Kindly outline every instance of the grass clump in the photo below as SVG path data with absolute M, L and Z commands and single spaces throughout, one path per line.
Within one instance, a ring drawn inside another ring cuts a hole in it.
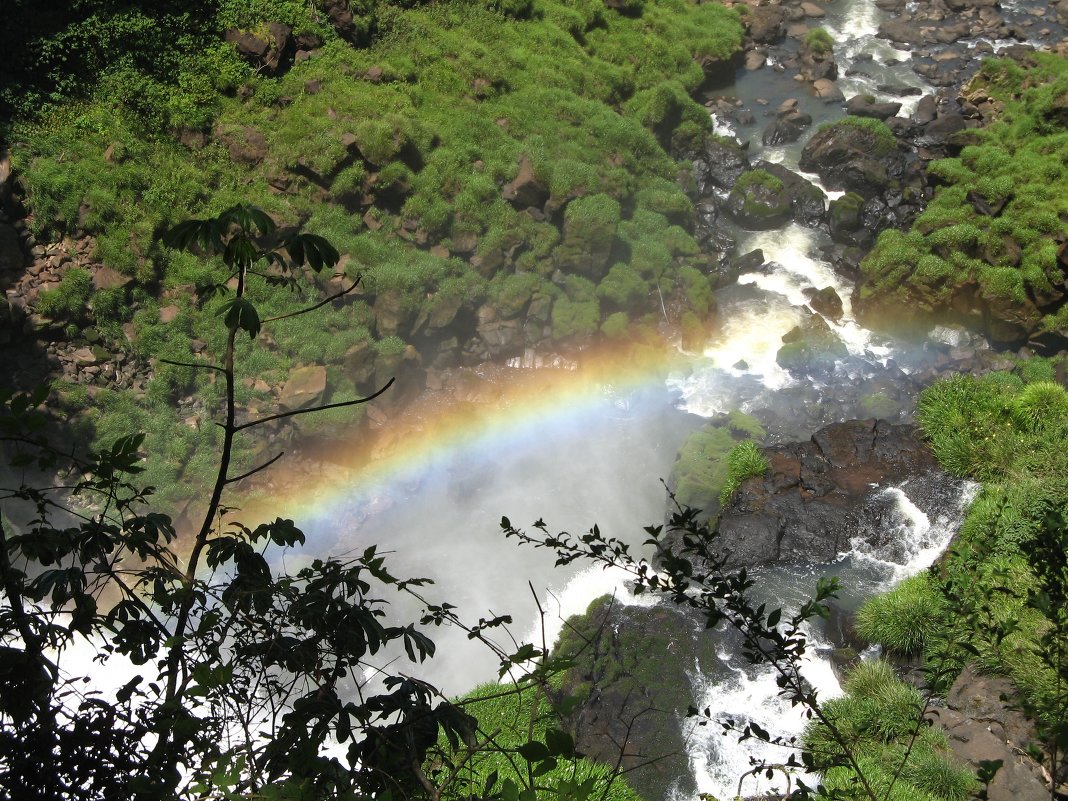
M 806 33 L 804 39 L 805 46 L 814 53 L 827 53 L 833 51 L 834 40 L 824 28 L 813 28 Z
M 727 457 L 727 467 L 726 478 L 719 497 L 721 506 L 725 506 L 742 482 L 747 478 L 762 476 L 768 468 L 768 461 L 754 440 L 744 440 L 733 447 Z
M 921 574 L 906 579 L 887 593 L 869 598 L 857 612 L 856 627 L 859 634 L 871 643 L 880 643 L 890 652 L 905 655 L 919 654 L 927 642 L 943 623 L 943 616 L 947 613 L 944 600 L 932 585 L 928 574 Z
M 845 695 L 825 702 L 822 706 L 823 714 L 832 721 L 848 744 L 868 783 L 880 796 L 901 801 L 966 801 L 979 786 L 973 773 L 955 762 L 948 750 L 944 733 L 918 720 L 925 703 L 918 691 L 898 678 L 889 664 L 881 659 L 857 664 L 844 683 Z M 830 729 L 821 721 L 808 725 L 803 737 L 803 747 L 811 754 L 828 790 L 848 792 L 855 789 L 857 778 L 851 767 L 834 764 L 842 754 L 842 747 L 831 735 Z M 901 766 L 907 752 L 908 760 Z
M 88 317 L 88 303 L 93 291 L 91 277 L 88 271 L 82 268 L 71 268 L 66 271 L 58 287 L 42 292 L 38 299 L 36 308 L 41 315 L 56 320 L 78 321 Z

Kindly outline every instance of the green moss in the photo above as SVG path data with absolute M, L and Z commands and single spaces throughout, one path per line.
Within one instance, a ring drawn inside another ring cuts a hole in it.
M 876 119 L 849 115 L 839 120 L 821 125 L 819 131 L 844 127 L 864 132 L 870 140 L 870 152 L 877 157 L 887 155 L 897 149 L 897 140 L 890 128 L 883 122 Z
M 556 299 L 552 308 L 552 330 L 553 338 L 557 340 L 564 340 L 588 337 L 598 330 L 600 319 L 600 312 L 599 305 L 596 300 L 574 301 L 566 297 Z
M 732 190 L 744 191 L 749 188 L 755 186 L 759 186 L 771 192 L 776 193 L 782 192 L 785 187 L 781 179 L 760 168 L 746 171 L 737 180 Z
M 827 53 L 833 51 L 834 40 L 824 28 L 813 28 L 806 33 L 804 39 L 805 46 L 815 53 Z

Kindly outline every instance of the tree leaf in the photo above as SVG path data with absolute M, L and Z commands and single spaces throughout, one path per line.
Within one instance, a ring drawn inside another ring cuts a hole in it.
M 261 328 L 261 322 L 257 310 L 245 297 L 230 299 L 224 303 L 217 314 L 224 317 L 224 322 L 229 330 L 235 331 L 239 328 L 247 332 L 252 340 L 257 336 Z

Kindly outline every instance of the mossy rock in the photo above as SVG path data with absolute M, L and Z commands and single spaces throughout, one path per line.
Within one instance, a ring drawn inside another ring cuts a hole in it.
M 820 315 L 814 314 L 782 336 L 784 344 L 777 353 L 776 361 L 782 368 L 792 373 L 807 375 L 819 375 L 831 372 L 837 360 L 848 355 L 848 349 Z
M 580 702 L 568 719 L 578 750 L 595 760 L 614 764 L 620 757 L 629 783 L 645 798 L 662 798 L 669 786 L 692 794 L 694 787 L 677 788 L 680 781 L 685 785 L 690 775 L 680 721 L 695 701 L 689 676 L 698 668 L 707 673 L 719 665 L 716 633 L 704 630 L 700 620 L 682 610 L 665 605 L 651 607 L 623 606 L 606 595 L 592 603 L 585 614 L 570 618 L 552 653 L 576 660 L 563 676 L 562 695 L 576 698 Z M 628 744 L 621 757 L 619 746 L 624 741 Z
M 792 215 L 792 197 L 783 181 L 762 169 L 754 169 L 743 173 L 735 183 L 727 200 L 726 208 L 739 224 L 751 230 L 765 230 L 782 226 Z

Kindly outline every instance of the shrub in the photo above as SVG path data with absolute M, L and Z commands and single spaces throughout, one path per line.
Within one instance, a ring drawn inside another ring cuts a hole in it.
M 827 53 L 833 50 L 834 40 L 827 31 L 822 28 L 813 28 L 807 32 L 804 38 L 804 43 L 807 48 L 815 53 Z
M 887 593 L 871 597 L 857 610 L 856 627 L 859 634 L 871 643 L 880 643 L 891 652 L 908 655 L 919 653 L 942 622 L 946 611 L 943 600 L 933 587 L 926 573 L 905 579 Z
M 57 288 L 43 292 L 38 299 L 36 308 L 38 313 L 51 319 L 78 320 L 87 316 L 87 306 L 92 290 L 92 280 L 89 272 L 82 268 L 72 268 L 67 270 Z
M 1039 381 L 1026 385 L 1012 403 L 1011 410 L 1012 417 L 1017 426 L 1026 431 L 1032 431 L 1061 427 L 1068 421 L 1068 392 L 1059 384 L 1053 381 Z

